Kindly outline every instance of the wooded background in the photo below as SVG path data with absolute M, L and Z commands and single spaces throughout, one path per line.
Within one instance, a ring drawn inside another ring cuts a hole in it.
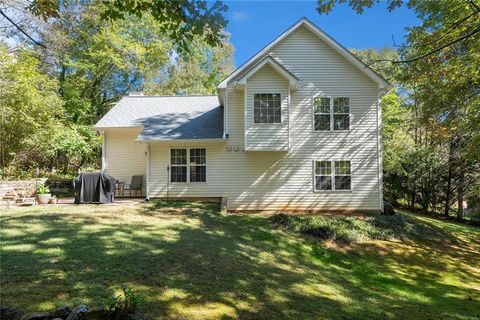
M 0 43 L 0 175 L 2 179 L 19 179 L 35 177 L 38 170 L 41 176 L 70 179 L 80 171 L 99 169 L 101 140 L 92 127 L 121 97 L 133 90 L 158 95 L 215 94 L 216 85 L 234 69 L 233 48 L 228 35 L 224 30 L 227 22 L 223 16 L 227 9 L 225 3 L 196 0 L 166 1 L 137 0 L 133 1 L 53 1 L 1 0 L 0 5 L 2 39 Z M 388 0 L 388 11 L 403 5 L 414 11 L 421 21 L 421 25 L 408 28 L 406 43 L 397 48 L 350 50 L 391 83 L 393 87 L 382 100 L 385 199 L 395 205 L 413 208 L 429 213 L 454 215 L 463 220 L 465 203 L 472 208 L 480 208 L 480 5 L 478 0 L 414 1 Z M 344 0 L 318 0 L 318 14 L 328 14 L 339 3 L 345 3 L 360 14 L 380 1 Z

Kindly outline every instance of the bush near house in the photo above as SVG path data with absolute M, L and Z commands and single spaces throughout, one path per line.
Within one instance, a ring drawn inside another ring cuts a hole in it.
M 420 237 L 431 240 L 442 235 L 438 229 L 419 222 L 407 216 L 400 214 L 389 216 L 379 215 L 363 217 L 331 217 L 319 215 L 307 215 L 301 216 L 282 213 L 271 216 L 270 220 L 274 226 L 281 227 L 302 234 L 315 237 L 322 240 L 332 240 L 341 243 L 350 243 L 361 242 L 371 240 L 397 240 L 414 239 Z

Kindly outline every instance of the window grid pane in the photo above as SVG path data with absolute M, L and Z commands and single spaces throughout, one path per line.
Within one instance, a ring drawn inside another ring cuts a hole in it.
M 340 97 L 338 98 L 334 98 L 333 103 L 333 111 L 334 115 L 333 118 L 334 130 L 349 130 L 349 123 L 350 105 L 348 97 Z
M 315 97 L 314 100 L 314 113 L 319 113 L 330 114 L 330 98 L 328 97 Z
M 350 190 L 351 188 L 351 166 L 350 161 L 335 161 L 334 164 L 335 170 L 334 168 L 335 176 L 335 190 Z
M 331 161 L 315 161 L 315 190 L 332 190 L 332 165 Z
M 281 94 L 254 94 L 254 123 L 281 123 Z
M 185 149 L 171 149 L 171 164 L 174 165 L 186 165 L 187 163 L 187 158 L 186 154 L 187 150 Z
M 190 149 L 190 182 L 206 182 L 206 149 L 202 148 L 197 148 L 193 149 Z
M 187 182 L 187 167 L 185 166 L 171 166 L 171 182 Z
M 314 122 L 315 130 L 330 130 L 330 115 L 319 114 L 315 114 Z
M 204 165 L 200 166 L 191 166 L 190 169 L 190 182 L 206 182 L 206 166 Z

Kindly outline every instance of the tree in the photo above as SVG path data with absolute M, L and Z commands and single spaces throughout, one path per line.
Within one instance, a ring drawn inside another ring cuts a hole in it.
M 177 52 L 188 52 L 191 48 L 191 44 L 195 39 L 200 38 L 210 46 L 218 46 L 222 41 L 224 35 L 223 31 L 227 22 L 223 16 L 228 7 L 220 1 L 209 2 L 202 0 L 178 0 L 174 1 L 144 0 L 125 1 L 119 0 L 107 0 L 103 3 L 101 14 L 102 20 L 128 20 L 135 16 L 140 19 L 146 16 L 152 17 L 158 22 L 157 26 L 162 34 L 176 45 Z M 80 5 L 90 5 L 98 2 L 94 0 L 86 1 L 79 3 L 69 1 L 57 0 L 46 1 L 42 0 L 26 1 L 26 8 L 35 15 L 41 17 L 46 21 L 52 18 L 59 20 L 64 18 L 64 7 L 74 7 Z M 1 9 L 0 14 L 7 18 L 14 26 L 36 44 L 45 45 L 37 41 Z
M 2 114 L 0 131 L 1 141 L 1 167 L 3 168 L 17 156 L 18 151 L 22 149 L 26 140 L 38 130 L 48 130 L 62 114 L 63 106 L 61 99 L 57 95 L 58 82 L 41 72 L 38 58 L 30 51 L 19 50 L 15 52 L 9 52 L 5 44 L 0 44 L 0 81 L 2 89 L 0 95 Z
M 41 70 L 39 58 L 31 49 L 20 49 L 14 52 L 9 52 L 3 43 L 0 47 L 0 82 L 2 86 L 0 97 L 2 109 L 2 114 L 0 130 L 1 142 L 0 146 L 1 158 L 0 167 L 3 174 L 7 176 L 19 177 L 30 175 L 35 168 L 40 168 L 46 171 L 56 168 L 60 168 L 62 172 L 75 171 L 84 165 L 91 165 L 95 163 L 100 143 L 99 139 L 91 127 L 78 126 L 68 122 L 65 116 L 62 99 L 58 96 L 59 82 Z
M 157 82 L 152 82 L 145 84 L 145 91 L 150 94 L 175 95 L 210 94 L 215 94 L 217 85 L 234 70 L 233 55 L 233 47 L 229 41 L 229 35 L 226 35 L 223 42 L 218 46 L 212 47 L 198 39 L 195 42 L 195 48 L 188 55 L 178 56 L 167 68 L 165 77 Z
M 411 109 L 411 124 L 415 147 L 412 154 L 422 153 L 419 163 L 416 157 L 410 158 L 417 168 L 425 168 L 419 172 L 415 171 L 419 183 L 410 188 L 412 193 L 412 206 L 419 198 L 424 209 L 430 207 L 433 202 L 444 201 L 444 214 L 449 215 L 454 191 L 457 196 L 457 217 L 462 219 L 465 195 L 470 193 L 479 177 L 480 147 L 480 123 L 479 119 L 480 95 L 480 11 L 479 0 L 417 1 L 387 0 L 387 9 L 391 11 L 404 4 L 413 10 L 422 21 L 421 25 L 408 28 L 407 42 L 398 51 L 400 58 L 384 57 L 377 57 L 375 61 L 370 61 L 371 66 L 378 64 L 384 67 L 389 65 L 406 103 Z M 361 14 L 365 8 L 369 8 L 380 1 L 344 0 L 319 0 L 317 10 L 321 13 L 329 13 L 337 3 L 345 3 Z M 437 163 L 443 164 L 433 172 L 429 169 Z M 425 180 L 425 173 L 435 178 Z M 427 185 L 425 181 L 432 181 L 433 187 Z M 408 176 L 401 179 L 409 180 Z M 423 165 L 430 162 L 428 166 Z
M 480 2 L 476 0 L 416 1 L 418 0 L 386 0 L 388 12 L 404 5 L 413 10 L 423 22 L 420 26 L 409 28 L 410 34 L 416 33 L 423 35 L 423 42 L 416 46 L 409 45 L 409 50 L 403 52 L 409 55 L 402 55 L 400 60 L 388 60 L 393 63 L 407 63 L 417 61 L 463 42 L 468 41 L 472 38 L 477 37 L 480 33 L 480 25 L 478 24 L 480 17 Z M 371 8 L 374 4 L 378 4 L 381 0 L 317 0 L 317 11 L 321 14 L 327 14 L 333 10 L 335 4 L 346 4 L 360 14 L 367 8 Z

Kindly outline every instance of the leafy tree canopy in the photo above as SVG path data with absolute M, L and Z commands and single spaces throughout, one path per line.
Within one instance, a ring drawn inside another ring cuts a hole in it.
M 161 32 L 173 42 L 176 46 L 178 51 L 190 51 L 192 42 L 197 38 L 203 39 L 208 45 L 213 46 L 219 45 L 222 41 L 224 35 L 223 32 L 227 22 L 223 15 L 226 11 L 228 7 L 220 1 L 190 0 L 177 0 L 173 1 L 153 0 L 135 0 L 131 1 L 115 0 L 102 0 L 103 8 L 101 15 L 102 19 L 109 20 L 127 20 L 134 16 L 140 19 L 146 16 L 150 16 L 158 22 L 157 26 Z M 63 7 L 77 5 L 71 1 L 61 0 L 34 0 L 29 4 L 29 8 L 35 15 L 43 17 L 46 21 L 50 18 L 61 18 L 63 13 Z M 81 1 L 82 5 L 87 5 L 96 1 Z

